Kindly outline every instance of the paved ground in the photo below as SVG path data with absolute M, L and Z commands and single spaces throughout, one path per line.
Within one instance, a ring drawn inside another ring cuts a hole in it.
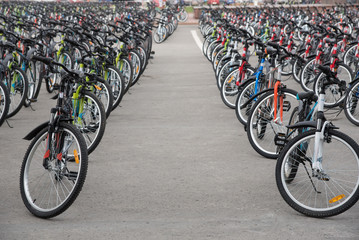
M 43 90 L 34 112 L 29 109 L 24 109 L 10 121 L 12 129 L 4 125 L 0 128 L 0 192 L 1 196 L 0 211 L 0 239 L 201 239 L 359 239 L 359 208 L 358 204 L 344 214 L 328 219 L 311 219 L 297 213 L 287 206 L 279 194 L 275 184 L 274 173 L 275 161 L 262 158 L 251 149 L 246 136 L 233 111 L 224 106 L 217 89 L 212 69 L 208 61 L 203 57 L 190 32 L 196 26 L 180 26 L 173 36 L 161 45 L 154 45 L 156 55 L 141 80 L 124 99 L 121 107 L 111 114 L 103 140 L 96 151 L 90 157 L 88 176 L 83 189 L 75 203 L 63 214 L 51 220 L 42 220 L 32 216 L 22 202 L 19 191 L 19 174 L 21 162 L 29 142 L 22 140 L 23 136 L 38 124 L 48 119 L 49 108 L 55 104 Z M 335 122 L 358 141 L 358 130 L 347 122 L 343 116 Z

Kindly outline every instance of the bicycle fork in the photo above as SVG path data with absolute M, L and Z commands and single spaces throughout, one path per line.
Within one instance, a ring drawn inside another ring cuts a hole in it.
M 330 178 L 328 174 L 326 174 L 324 170 L 322 165 L 323 155 L 323 147 L 325 135 L 326 127 L 326 125 L 330 123 L 326 121 L 322 124 L 323 120 L 325 120 L 323 112 L 324 108 L 324 98 L 325 94 L 321 93 L 319 94 L 318 103 L 318 110 L 317 129 L 315 134 L 314 151 L 312 161 L 312 177 L 316 177 L 320 180 L 330 181 L 329 180 Z

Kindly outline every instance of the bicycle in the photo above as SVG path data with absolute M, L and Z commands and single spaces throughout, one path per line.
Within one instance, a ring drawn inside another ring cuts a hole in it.
M 330 84 L 343 84 L 328 67 L 317 66 L 326 76 L 326 81 L 321 81 L 317 117 L 316 121 L 307 121 L 297 123 L 288 127 L 293 129 L 306 127 L 315 128 L 299 134 L 290 141 L 282 150 L 278 158 L 276 169 L 276 180 L 277 186 L 282 197 L 292 208 L 301 213 L 313 217 L 330 217 L 344 212 L 354 205 L 359 200 L 359 146 L 355 141 L 345 134 L 337 130 L 335 126 L 324 117 L 324 111 L 325 87 Z
M 48 65 L 56 65 L 61 67 L 68 73 L 67 77 L 61 79 L 59 89 L 59 96 L 57 102 L 56 107 L 51 109 L 50 121 L 40 125 L 23 138 L 32 141 L 24 157 L 21 168 L 20 177 L 20 189 L 22 200 L 29 211 L 34 215 L 41 218 L 49 218 L 54 217 L 60 214 L 70 207 L 77 197 L 81 190 L 86 177 L 88 164 L 88 157 L 86 143 L 84 138 L 76 127 L 71 123 L 73 120 L 71 116 L 72 103 L 71 99 L 66 98 L 66 94 L 70 92 L 72 88 L 70 82 L 78 82 L 82 74 L 78 72 L 68 70 L 64 65 L 54 62 L 53 59 L 36 56 L 32 56 L 34 60 L 43 62 Z

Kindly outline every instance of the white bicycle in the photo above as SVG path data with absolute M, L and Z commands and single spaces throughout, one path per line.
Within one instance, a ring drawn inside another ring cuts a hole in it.
M 297 211 L 308 216 L 315 217 L 327 217 L 336 215 L 344 212 L 354 205 L 359 200 L 359 146 L 353 139 L 341 132 L 330 122 L 326 120 L 323 112 L 324 108 L 325 86 L 335 83 L 342 84 L 328 67 L 319 66 L 319 68 L 326 76 L 326 81 L 321 82 L 318 104 L 317 121 L 300 122 L 288 127 L 292 129 L 301 129 L 301 133 L 287 143 L 281 152 L 278 159 L 276 167 L 276 182 L 281 195 L 290 206 Z

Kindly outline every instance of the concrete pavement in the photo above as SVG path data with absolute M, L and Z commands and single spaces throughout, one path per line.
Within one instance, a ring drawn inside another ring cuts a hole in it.
M 234 112 L 222 103 L 216 84 L 212 68 L 195 43 L 190 31 L 196 30 L 196 26 L 179 26 L 174 35 L 160 45 L 154 44 L 155 56 L 141 78 L 139 85 L 135 85 L 124 98 L 120 108 L 113 112 L 108 120 L 105 135 L 98 148 L 90 156 L 88 174 L 82 191 L 72 206 L 63 214 L 53 219 L 47 220 L 38 219 L 29 213 L 22 202 L 19 190 L 19 176 L 21 161 L 30 142 L 21 139 L 25 134 L 49 117 L 49 110 L 54 104 L 44 87 L 38 103 L 34 104 L 35 112 L 25 108 L 10 121 L 12 129 L 4 125 L 0 128 L 0 192 L 1 196 L 0 211 L 0 239 L 181 239 L 359 239 L 359 208 L 358 204 L 344 214 L 327 219 L 312 219 L 299 214 L 290 208 L 281 197 L 276 187 L 274 175 L 275 161 L 260 157 L 249 145 L 246 134 L 236 118 Z M 335 123 L 359 141 L 358 129 L 349 123 L 342 114 Z

